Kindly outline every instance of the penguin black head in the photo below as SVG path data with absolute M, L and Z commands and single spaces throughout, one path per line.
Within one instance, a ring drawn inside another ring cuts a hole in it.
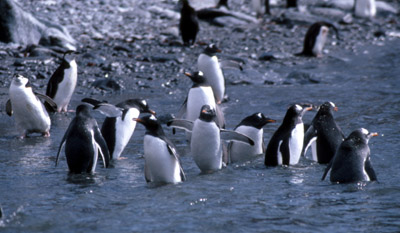
M 245 118 L 241 121 L 237 127 L 243 125 L 248 126 L 252 126 L 258 129 L 260 129 L 265 125 L 268 123 L 271 123 L 276 122 L 276 121 L 267 117 L 262 113 L 258 112 L 259 113 L 255 113 Z
M 137 107 L 139 111 L 145 113 L 149 113 L 153 115 L 156 115 L 156 112 L 150 109 L 146 100 L 142 99 L 129 99 L 118 105 L 116 106 L 120 107 L 125 108 Z
M 355 143 L 359 143 L 368 144 L 369 139 L 375 136 L 378 136 L 378 133 L 371 133 L 367 130 L 365 128 L 361 128 L 352 132 L 346 139 L 346 141 L 349 140 L 351 140 L 355 142 Z
M 301 118 L 302 118 L 305 112 L 314 109 L 311 107 L 302 107 L 302 106 L 298 104 L 293 104 L 295 105 L 290 106 L 284 118 L 283 122 L 293 122 L 296 124 L 298 123 L 296 122 L 301 122 Z
M 216 116 L 216 111 L 213 109 L 208 105 L 203 105 L 201 109 L 200 115 L 199 118 L 200 119 L 204 121 L 209 122 L 213 121 Z
M 322 113 L 332 113 L 332 111 L 338 111 L 338 109 L 336 105 L 332 102 L 326 102 L 319 107 L 319 112 Z
M 90 113 L 91 109 L 91 107 L 89 105 L 85 104 L 80 104 L 82 105 L 78 105 L 76 109 L 76 115 L 79 116 L 84 116 L 91 117 Z
M 214 56 L 216 53 L 220 53 L 221 51 L 215 44 L 211 44 L 209 45 L 205 48 L 204 53 L 210 56 Z
M 202 84 L 206 83 L 206 79 L 203 74 L 203 72 L 199 71 L 197 72 L 196 72 L 192 74 L 191 74 L 187 72 L 185 72 L 185 75 L 190 78 L 193 82 L 195 84 Z
M 133 120 L 140 123 L 145 126 L 146 130 L 146 134 L 148 134 L 156 136 L 164 135 L 164 133 L 160 124 L 157 118 L 153 115 L 149 115 L 139 118 L 134 118 Z

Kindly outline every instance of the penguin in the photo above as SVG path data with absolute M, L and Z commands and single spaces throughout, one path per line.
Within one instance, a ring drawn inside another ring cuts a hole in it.
M 214 44 L 210 44 L 205 48 L 203 52 L 199 55 L 197 63 L 199 71 L 203 72 L 204 76 L 206 79 L 208 84 L 212 87 L 215 98 L 218 105 L 223 101 L 225 93 L 225 79 L 217 57 L 215 54 L 222 51 Z
M 174 119 L 166 125 L 184 129 L 193 133 L 192 134 L 190 143 L 191 153 L 197 166 L 198 166 L 202 173 L 210 173 L 221 169 L 223 164 L 223 144 L 221 143 L 221 139 L 228 140 L 235 140 L 247 143 L 247 144 L 254 145 L 254 141 L 248 137 L 240 133 L 219 128 L 215 122 L 216 113 L 215 110 L 208 105 L 202 106 L 199 118 L 193 122 L 181 119 Z
M 354 4 L 354 8 L 355 14 L 357 17 L 367 18 L 371 18 L 375 16 L 376 14 L 376 5 L 375 0 L 355 0 Z
M 258 112 L 251 115 L 245 118 L 235 127 L 234 131 L 241 133 L 247 136 L 253 140 L 255 145 L 251 146 L 247 144 L 239 142 L 230 142 L 228 147 L 229 157 L 229 162 L 231 163 L 248 161 L 254 158 L 258 155 L 265 153 L 265 149 L 263 131 L 263 127 L 268 123 L 272 123 L 276 121 L 267 117 L 262 113 Z
M 229 10 L 228 1 L 229 0 L 219 0 L 217 6 L 216 4 L 216 8 L 224 8 L 228 10 Z
M 287 0 L 286 3 L 287 1 L 286 7 L 289 8 L 296 8 L 297 6 L 297 0 Z
M 321 164 L 328 164 L 335 154 L 337 148 L 344 141 L 344 136 L 340 128 L 335 121 L 333 117 L 333 111 L 337 111 L 338 109 L 334 103 L 330 102 L 326 102 L 320 106 L 318 111 L 305 133 L 304 139 L 303 152 L 304 156 L 307 152 L 308 149 L 311 145 L 312 149 L 312 160 L 317 162 Z
M 326 41 L 329 30 L 329 28 L 333 28 L 336 34 L 337 39 L 340 39 L 338 31 L 336 27 L 332 24 L 327 22 L 321 21 L 322 22 L 317 22 L 311 25 L 306 34 L 304 41 L 304 44 L 303 51 L 300 53 L 294 55 L 301 56 L 310 56 L 321 57 L 323 48 Z
M 16 75 L 13 79 L 10 86 L 9 90 L 9 94 L 10 98 L 6 104 L 6 111 L 9 116 L 14 115 L 16 126 L 20 134 L 21 139 L 26 137 L 30 133 L 41 133 L 45 137 L 50 137 L 50 129 L 51 123 L 50 118 L 43 104 L 39 99 L 40 98 L 48 103 L 53 109 L 57 107 L 53 100 L 48 96 L 33 92 L 27 78 L 20 75 Z
M 183 170 L 179 159 L 179 155 L 176 150 L 175 146 L 165 135 L 160 123 L 154 115 L 150 115 L 140 118 L 133 118 L 133 120 L 138 122 L 145 126 L 146 130 L 144 138 L 144 149 L 145 169 L 144 167 L 145 178 L 147 182 L 162 183 L 178 183 L 186 180 L 185 174 Z
M 352 132 L 340 145 L 332 161 L 326 169 L 323 175 L 322 180 L 324 180 L 330 169 L 330 181 L 334 183 L 350 183 L 364 181 L 376 181 L 377 177 L 373 168 L 371 164 L 370 157 L 370 149 L 368 145 L 369 140 L 373 137 L 378 135 L 378 133 L 370 133 L 367 129 L 361 128 Z
M 195 10 L 191 7 L 188 1 L 189 0 L 183 0 L 183 5 L 181 11 L 181 15 L 180 19 L 179 28 L 182 39 L 184 43 L 184 45 L 192 45 L 195 43 L 197 34 L 199 31 L 199 24 L 197 14 Z
M 265 154 L 265 166 L 290 165 L 296 165 L 299 161 L 303 146 L 304 132 L 304 125 L 302 119 L 305 112 L 311 110 L 313 107 L 303 107 L 297 104 L 295 104 L 288 109 L 286 114 L 281 125 L 273 135 L 270 140 Z
M 146 100 L 142 99 L 129 99 L 116 105 L 116 107 L 122 109 L 122 115 L 117 117 L 107 117 L 104 121 L 102 125 L 101 132 L 107 144 L 109 150 L 110 156 L 112 160 L 119 159 L 123 151 L 130 139 L 135 129 L 136 125 L 136 121 L 133 121 L 132 118 L 138 118 L 140 113 L 149 113 L 155 115 L 155 111 L 151 110 L 148 105 Z
M 48 83 L 46 91 L 46 95 L 52 98 L 57 105 L 57 112 L 68 112 L 68 106 L 77 83 L 77 64 L 74 58 L 66 58 L 67 54 L 74 51 L 69 51 L 64 54 L 62 61 L 60 65 L 53 74 L 50 79 Z M 47 107 L 48 111 L 51 111 L 51 108 Z
M 255 12 L 256 12 L 256 16 L 257 18 L 261 18 L 263 14 L 264 14 L 270 15 L 270 1 L 268 0 L 252 0 L 252 7 Z
M 59 156 L 62 149 L 65 145 L 65 154 L 70 173 L 78 174 L 81 173 L 94 173 L 99 155 L 100 154 L 106 169 L 109 165 L 110 157 L 106 143 L 98 127 L 97 122 L 90 114 L 90 105 L 82 104 L 77 106 L 76 111 L 76 116 L 71 122 L 62 139 L 57 153 L 56 162 L 56 167 L 58 164 Z

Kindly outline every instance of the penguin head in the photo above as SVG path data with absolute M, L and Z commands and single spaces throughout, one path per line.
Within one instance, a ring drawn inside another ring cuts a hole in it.
M 336 105 L 332 102 L 326 102 L 319 107 L 319 112 L 325 113 L 334 111 L 338 111 L 338 109 Z
M 301 120 L 305 112 L 313 109 L 313 107 L 307 106 L 304 107 L 298 104 L 293 104 L 295 105 L 290 106 L 285 115 L 283 122 L 288 122 L 286 123 L 292 122 L 295 124 L 299 123 L 297 122 L 302 122 L 302 120 Z
M 19 74 L 18 74 L 14 76 L 12 83 L 13 85 L 18 86 L 29 87 L 29 80 L 21 75 Z
M 125 109 L 133 108 L 137 108 L 140 112 L 147 113 L 149 113 L 153 115 L 156 115 L 156 112 L 150 109 L 148 104 L 146 100 L 142 99 L 129 99 L 121 103 L 119 107 L 121 107 Z
M 255 113 L 249 116 L 248 116 L 241 121 L 238 126 L 244 125 L 249 126 L 256 127 L 254 128 L 260 129 L 268 123 L 271 123 L 276 122 L 276 121 L 267 117 L 262 113 L 258 112 L 259 113 Z
M 217 52 L 218 53 L 222 51 L 214 44 L 211 44 L 209 45 L 205 48 L 204 53 L 210 56 L 214 56 Z
M 375 137 L 373 136 L 378 136 L 378 133 L 374 132 L 375 133 L 370 132 L 366 129 L 365 128 L 361 128 L 354 131 L 350 134 L 346 140 L 351 140 L 357 143 L 361 143 L 368 144 L 370 138 Z
M 91 117 L 90 112 L 92 107 L 90 105 L 86 104 L 80 104 L 82 105 L 78 105 L 76 109 L 76 115 L 78 116 L 82 116 Z
M 213 121 L 216 116 L 216 111 L 208 105 L 203 105 L 201 109 L 199 119 L 203 120 L 204 121 L 209 122 Z
M 201 84 L 206 83 L 206 79 L 203 74 L 203 72 L 199 71 L 192 74 L 187 72 L 185 72 L 185 75 L 191 79 L 194 84 Z
M 133 118 L 133 120 L 140 123 L 146 127 L 147 132 L 145 132 L 153 135 L 158 135 L 163 134 L 162 128 L 157 118 L 153 115 L 146 115 L 146 116 L 139 118 Z

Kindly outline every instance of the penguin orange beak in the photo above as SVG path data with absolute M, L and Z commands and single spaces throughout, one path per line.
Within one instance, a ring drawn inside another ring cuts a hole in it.
M 153 115 L 156 115 L 156 112 L 153 110 L 149 109 L 148 112 Z
M 270 119 L 266 121 L 269 123 L 275 123 L 276 121 L 277 120 Z
M 334 107 L 334 109 L 333 110 L 337 112 L 338 111 L 338 107 Z
M 303 110 L 308 111 L 314 110 L 313 109 L 312 105 L 311 107 L 308 107 Z
M 192 74 L 188 72 L 184 72 L 184 74 L 188 77 L 192 77 Z
M 143 123 L 143 120 L 139 118 L 134 118 L 131 120 L 141 123 Z
M 370 133 L 371 138 L 372 137 L 378 136 L 380 135 L 376 132 L 372 132 L 374 133 Z

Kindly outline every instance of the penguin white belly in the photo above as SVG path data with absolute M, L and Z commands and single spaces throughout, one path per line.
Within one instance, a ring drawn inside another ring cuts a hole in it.
M 283 158 L 280 147 L 281 147 L 281 146 L 283 142 L 283 140 L 282 140 L 279 142 L 277 156 L 278 156 L 277 160 L 277 164 L 280 165 L 284 164 L 283 163 Z
M 64 111 L 66 112 L 71 98 L 77 83 L 77 66 L 75 61 L 70 62 L 70 68 L 64 70 L 64 79 L 58 85 L 57 92 L 54 97 L 53 99 L 54 101 L 57 105 L 57 111 L 59 112 Z
M 262 141 L 263 135 L 263 129 L 258 129 L 254 127 L 241 125 L 235 131 L 243 134 L 247 136 L 253 140 L 254 141 L 254 145 L 252 146 L 248 144 L 240 142 L 234 141 L 231 146 L 230 151 L 230 156 L 231 162 L 238 162 L 250 160 L 254 158 L 255 156 L 263 153 L 262 143 L 264 142 Z
M 216 99 L 219 103 L 222 101 L 225 93 L 225 82 L 223 74 L 219 64 L 218 59 L 216 56 L 210 57 L 209 56 L 201 53 L 198 59 L 198 69 L 203 72 L 205 78 L 212 88 Z
M 356 0 L 355 13 L 356 16 L 361 17 L 374 17 L 376 14 L 376 5 L 375 0 Z
M 322 54 L 322 51 L 327 38 L 327 34 L 329 29 L 325 26 L 322 26 L 315 41 L 315 42 L 314 46 L 312 50 L 313 54 L 317 56 Z
M 298 123 L 292 131 L 291 134 L 289 141 L 290 160 L 289 163 L 290 165 L 294 165 L 298 163 L 299 161 L 303 145 L 304 135 L 304 127 L 303 123 Z
M 134 108 L 130 108 L 127 112 L 123 121 L 121 116 L 116 118 L 115 127 L 115 144 L 113 154 L 113 158 L 117 160 L 120 156 L 122 152 L 128 143 L 135 129 L 136 125 L 136 121 L 132 120 L 134 118 L 138 118 L 140 113 L 139 109 Z
M 96 166 L 97 164 L 98 156 L 98 152 L 100 148 L 100 147 L 95 140 L 94 135 L 94 134 L 93 130 L 90 130 L 91 137 L 91 141 L 93 148 L 94 154 L 92 167 L 91 172 L 94 173 L 95 171 Z
M 191 141 L 191 152 L 195 162 L 202 172 L 214 171 L 222 168 L 222 152 L 220 138 L 220 130 L 214 122 L 205 122 L 199 119 L 194 122 Z
M 197 87 L 195 88 L 191 88 L 188 94 L 187 105 L 187 110 L 186 119 L 194 122 L 200 115 L 201 107 L 204 105 L 208 105 L 215 110 L 216 106 L 216 105 L 213 92 L 211 88 L 209 87 Z
M 31 132 L 45 132 L 49 131 L 51 122 L 48 114 L 43 105 L 40 101 L 34 94 L 30 88 L 12 86 L 10 89 L 10 98 L 15 119 L 17 127 L 24 133 Z
M 147 173 L 150 177 L 146 178 L 153 182 L 157 182 L 174 183 L 181 182 L 180 169 L 179 163 L 174 156 L 170 154 L 168 150 L 167 145 L 162 139 L 149 135 L 145 135 L 144 140 L 144 156 L 147 169 Z
M 313 137 L 308 144 L 305 149 L 304 155 L 305 157 L 314 161 L 318 162 L 317 149 L 317 145 L 316 143 L 317 137 Z M 311 145 L 311 157 L 306 155 L 308 154 L 307 153 L 308 149 Z
M 365 165 L 366 159 L 364 159 L 363 164 L 363 170 L 362 168 L 363 171 L 364 181 L 371 181 L 371 180 L 366 170 L 365 169 Z

